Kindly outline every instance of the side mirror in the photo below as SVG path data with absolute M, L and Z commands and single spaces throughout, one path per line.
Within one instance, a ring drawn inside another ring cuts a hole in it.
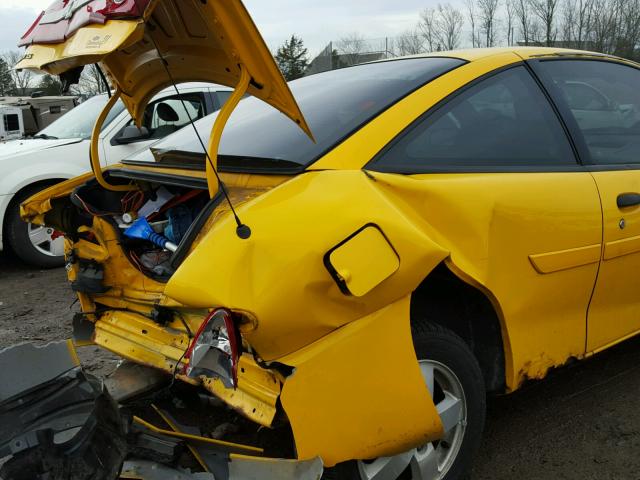
M 139 129 L 136 125 L 128 125 L 114 138 L 114 142 L 121 145 L 133 143 L 139 141 L 148 139 L 150 136 L 148 129 L 144 126 Z

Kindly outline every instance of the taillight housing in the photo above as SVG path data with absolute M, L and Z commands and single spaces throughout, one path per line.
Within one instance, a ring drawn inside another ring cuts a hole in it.
M 237 371 L 241 348 L 240 337 L 233 320 L 233 315 L 228 309 L 216 309 L 209 314 L 198 330 L 189 347 L 184 358 L 189 361 L 182 372 L 192 379 L 202 376 L 219 378 L 227 388 L 237 388 Z
M 95 10 L 96 12 L 103 15 L 107 19 L 122 18 L 134 18 L 141 17 L 143 14 L 145 9 L 149 2 L 149 0 L 106 0 L 103 8 Z

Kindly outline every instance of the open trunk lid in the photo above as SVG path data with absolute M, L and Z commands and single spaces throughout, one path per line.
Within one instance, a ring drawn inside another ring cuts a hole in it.
M 236 87 L 240 81 L 242 64 L 252 79 L 247 93 L 259 98 L 285 114 L 311 136 L 310 130 L 297 104 L 264 41 L 241 0 L 122 0 L 56 0 L 36 21 L 20 40 L 20 46 L 27 46 L 26 54 L 16 68 L 38 70 L 53 74 L 67 74 L 87 64 L 100 63 L 116 86 L 122 91 L 122 100 L 139 125 L 146 105 L 156 93 L 170 85 L 190 81 L 204 81 Z

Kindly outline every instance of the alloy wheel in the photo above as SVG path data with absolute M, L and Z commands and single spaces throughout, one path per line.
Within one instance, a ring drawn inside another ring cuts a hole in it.
M 64 237 L 52 228 L 28 223 L 28 235 L 32 245 L 37 251 L 45 255 L 53 257 L 59 257 L 64 255 Z

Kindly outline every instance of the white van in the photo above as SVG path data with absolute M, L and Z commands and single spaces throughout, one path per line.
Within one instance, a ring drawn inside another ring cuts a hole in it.
M 49 268 L 64 265 L 63 237 L 52 229 L 24 223 L 19 216 L 19 204 L 37 192 L 53 184 L 82 174 L 90 170 L 89 154 L 91 131 L 97 117 L 108 100 L 107 94 L 94 97 L 81 104 L 30 139 L 10 141 L 0 145 L 0 251 L 8 244 L 17 256 L 29 264 L 40 267 Z M 117 163 L 125 157 L 178 130 L 189 123 L 189 115 L 195 120 L 217 111 L 232 93 L 229 88 L 205 83 L 190 83 L 179 86 L 179 96 L 173 88 L 162 90 L 146 108 L 142 129 L 135 127 L 122 102 L 113 107 L 106 120 L 100 138 L 100 158 L 104 165 Z

